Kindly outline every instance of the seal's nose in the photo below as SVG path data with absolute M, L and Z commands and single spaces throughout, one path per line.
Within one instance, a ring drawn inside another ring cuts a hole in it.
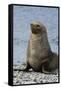
M 30 25 L 33 26 L 33 24 Z

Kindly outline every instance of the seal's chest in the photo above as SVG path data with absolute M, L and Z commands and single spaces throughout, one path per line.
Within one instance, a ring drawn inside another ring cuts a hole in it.
M 40 52 L 41 47 L 40 42 L 39 40 L 33 40 L 35 41 L 31 41 L 30 47 L 31 51 L 31 54 L 34 55 L 35 53 L 39 54 Z

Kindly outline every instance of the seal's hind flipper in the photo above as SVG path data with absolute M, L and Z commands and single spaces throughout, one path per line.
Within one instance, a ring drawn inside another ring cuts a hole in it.
M 42 68 L 42 72 L 46 74 L 50 74 L 52 73 L 46 70 L 45 69 L 43 65 Z
M 55 74 L 56 75 L 58 73 L 50 71 L 46 70 L 45 69 L 43 65 L 42 68 L 42 73 L 47 74 Z

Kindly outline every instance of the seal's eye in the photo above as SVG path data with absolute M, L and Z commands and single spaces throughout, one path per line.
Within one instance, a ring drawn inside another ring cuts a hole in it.
M 37 27 L 40 27 L 38 24 Z

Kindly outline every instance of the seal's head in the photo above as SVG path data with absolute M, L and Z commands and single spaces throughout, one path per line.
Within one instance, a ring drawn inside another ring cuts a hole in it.
M 45 26 L 41 23 L 37 21 L 38 22 L 34 22 L 30 24 L 31 28 L 31 32 L 34 34 L 39 34 L 46 30 Z

